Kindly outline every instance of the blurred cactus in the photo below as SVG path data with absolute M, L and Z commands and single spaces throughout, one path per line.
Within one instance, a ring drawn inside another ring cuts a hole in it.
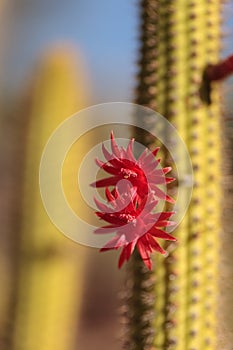
M 20 241 L 20 259 L 16 309 L 12 349 L 37 350 L 47 349 L 66 350 L 73 348 L 78 324 L 78 319 L 82 289 L 82 272 L 85 249 L 65 238 L 50 220 L 45 211 L 40 197 L 38 177 L 39 165 L 43 149 L 50 135 L 59 124 L 69 116 L 85 106 L 87 102 L 85 82 L 82 67 L 77 66 L 76 57 L 70 48 L 63 47 L 54 49 L 43 58 L 41 65 L 37 69 L 30 93 L 31 106 L 29 116 L 29 127 L 26 136 L 26 160 L 23 189 Z M 70 151 L 64 165 L 63 180 L 63 187 L 71 206 L 76 204 L 76 208 L 81 214 L 84 210 L 82 206 L 80 196 L 77 192 L 75 182 L 78 165 L 85 150 L 85 143 L 78 142 L 78 148 Z
M 207 64 L 213 64 L 218 61 L 220 34 L 220 1 L 189 1 L 177 0 L 172 2 L 152 0 L 141 0 L 141 50 L 139 64 L 138 86 L 136 94 L 136 102 L 154 109 L 166 117 L 176 128 L 188 146 L 193 164 L 194 176 L 194 188 L 189 211 L 175 233 L 179 243 L 168 246 L 169 255 L 167 259 L 155 253 L 154 273 L 144 272 L 143 265 L 135 253 L 129 272 L 130 287 L 127 294 L 129 311 L 127 311 L 129 330 L 126 348 L 136 350 L 148 349 L 165 350 L 183 350 L 216 349 L 216 327 L 217 317 L 216 313 L 218 268 L 218 257 L 220 222 L 220 164 L 221 158 L 219 93 L 217 87 L 213 86 L 210 106 L 205 105 L 200 101 L 199 90 L 203 71 Z M 137 140 L 147 145 L 152 143 L 151 138 L 140 130 L 135 130 Z M 186 165 L 181 150 L 176 148 L 177 160 L 185 175 Z M 179 190 L 183 199 L 183 206 L 186 201 L 186 191 L 181 184 Z M 163 149 L 167 164 L 172 162 L 165 149 Z
M 0 303 L 0 348 L 4 350 L 8 348 L 8 344 L 11 320 L 11 312 L 13 300 L 12 296 L 14 288 L 14 259 L 15 257 L 12 253 L 12 248 L 15 244 L 14 226 L 17 213 L 15 206 L 15 202 L 17 202 L 17 190 L 18 184 L 15 178 L 15 168 L 19 169 L 17 160 L 12 161 L 14 155 L 16 150 L 16 145 L 18 137 L 18 129 L 15 122 L 12 117 L 11 112 L 13 108 L 13 104 L 9 102 L 9 96 L 5 85 L 6 79 L 5 74 L 7 51 L 9 39 L 9 28 L 11 5 L 9 1 L 5 0 L 0 0 L 0 20 L 1 24 L 0 37 L 0 73 L 1 77 L 0 90 L 0 175 L 0 225 L 1 229 L 0 240 L 0 270 L 1 280 Z

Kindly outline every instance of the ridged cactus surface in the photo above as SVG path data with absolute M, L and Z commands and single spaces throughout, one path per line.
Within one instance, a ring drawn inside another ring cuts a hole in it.
M 26 146 L 26 162 L 24 178 L 21 220 L 20 245 L 20 260 L 17 297 L 14 326 L 14 336 L 12 349 L 19 350 L 44 350 L 49 349 L 64 350 L 73 349 L 78 325 L 78 317 L 82 294 L 82 271 L 85 249 L 64 237 L 50 220 L 43 206 L 39 189 L 39 165 L 43 149 L 51 134 L 58 125 L 75 112 L 84 107 L 87 101 L 82 67 L 79 66 L 80 62 L 76 60 L 76 55 L 68 47 L 56 48 L 44 56 L 35 72 L 35 76 L 30 93 L 31 106 Z M 67 157 L 65 162 L 66 168 L 63 174 L 63 187 L 71 206 L 75 204 L 76 209 L 83 212 L 79 196 L 73 185 L 74 179 L 74 172 L 77 171 L 82 154 L 85 150 L 85 146 L 79 143 L 77 149 Z
M 129 349 L 181 350 L 196 350 L 207 349 L 212 350 L 216 348 L 216 326 L 217 318 L 216 309 L 218 282 L 218 259 L 221 205 L 220 176 L 221 157 L 219 91 L 215 85 L 212 94 L 212 103 L 209 107 L 202 103 L 199 96 L 199 89 L 203 71 L 208 63 L 218 62 L 220 34 L 220 18 L 221 12 L 220 1 L 186 1 L 182 0 L 168 1 L 144 0 L 141 3 L 141 47 L 136 102 L 149 107 L 164 115 L 176 128 L 188 147 L 193 165 L 194 183 L 192 198 L 188 213 L 174 233 L 178 240 L 177 244 L 168 246 L 169 257 L 165 258 L 155 254 L 153 275 L 141 273 L 140 269 L 133 273 L 129 270 L 133 285 L 138 287 L 135 295 L 129 291 L 129 315 L 139 315 L 138 323 L 129 317 Z M 187 191 L 182 181 L 187 182 L 191 179 L 185 179 L 186 165 L 182 149 L 176 148 L 176 162 L 182 169 L 179 188 L 183 201 L 179 210 L 187 202 Z M 136 135 L 137 140 L 147 145 L 152 143 L 140 129 Z M 175 165 L 163 147 L 162 150 L 165 163 Z M 143 329 L 137 326 L 144 317 L 144 309 L 148 317 Z M 148 339 L 142 343 L 136 342 L 134 334 L 140 339 L 144 334 Z M 137 304 L 136 298 L 143 300 L 144 306 Z M 150 290 L 145 292 L 145 286 L 150 285 Z M 154 296 L 153 310 L 151 300 Z M 174 142 L 168 137 L 167 142 Z M 152 283 L 154 288 L 151 293 Z

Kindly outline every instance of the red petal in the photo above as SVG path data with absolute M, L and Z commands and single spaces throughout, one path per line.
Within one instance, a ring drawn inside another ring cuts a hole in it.
M 171 167 L 166 167 L 164 168 L 163 169 L 163 173 L 165 174 L 169 173 L 172 169 Z
M 160 184 L 164 184 L 164 186 L 167 182 L 167 180 L 165 176 L 155 176 L 157 175 L 153 176 L 153 184 L 160 185 Z
M 177 223 L 173 221 L 163 220 L 158 220 L 155 225 L 158 227 L 165 227 L 172 226 L 176 224 Z
M 117 156 L 119 158 L 121 158 L 121 154 L 119 149 L 115 141 L 113 131 L 111 131 L 111 147 L 113 154 Z
M 117 227 L 114 225 L 106 225 L 108 226 L 104 226 L 99 228 L 95 230 L 94 231 L 95 234 L 106 234 L 110 233 L 115 232 Z
M 143 162 L 145 165 L 146 166 L 150 166 L 152 164 L 155 168 L 158 164 L 158 160 L 156 160 L 152 152 L 149 152 L 147 156 L 145 157 Z
M 161 238 L 165 240 L 167 240 L 176 241 L 177 239 L 171 235 L 164 231 L 156 228 L 157 227 L 153 227 L 149 230 L 149 234 L 157 238 Z
M 117 218 L 117 213 L 113 214 L 104 213 L 100 212 L 96 212 L 96 215 L 101 219 L 111 224 L 113 224 L 117 226 L 120 226 L 125 225 L 125 222 L 123 221 L 118 217 Z
M 134 162 L 136 161 L 133 154 L 133 149 L 134 139 L 131 139 L 127 147 L 126 154 L 127 152 L 127 156 L 130 157 L 128 158 Z
M 137 248 L 141 256 L 143 261 L 147 267 L 151 270 L 152 268 L 152 264 L 149 253 L 148 254 L 148 250 L 141 241 L 140 238 L 137 243 Z
M 141 202 L 140 205 L 140 207 L 138 207 L 138 211 L 140 211 L 140 212 L 145 209 L 145 210 L 147 213 L 152 211 L 158 203 L 158 201 L 153 199 L 154 200 L 150 200 L 146 195 Z
M 129 260 L 135 248 L 136 242 L 137 241 L 132 241 L 134 242 L 130 242 L 127 246 L 127 261 Z
M 102 151 L 104 155 L 104 156 L 108 162 L 109 161 L 112 159 L 113 159 L 113 155 L 110 154 L 107 149 L 106 149 L 104 144 L 102 144 Z
M 149 177 L 155 176 L 159 176 L 164 178 L 165 180 L 165 175 L 162 169 L 154 169 L 151 171 L 146 173 L 147 176 L 147 174 L 151 176 Z
M 121 252 L 118 263 L 118 268 L 120 269 L 125 261 L 126 261 L 126 247 L 124 247 Z
M 129 259 L 133 252 L 135 245 L 135 243 L 134 242 L 130 242 L 126 247 L 124 247 L 120 255 L 118 264 L 118 268 L 121 268 L 124 262 L 129 260 Z
M 119 193 L 116 188 L 114 188 L 111 193 L 113 193 L 111 194 L 115 197 L 113 198 L 116 199 L 119 197 Z
M 154 151 L 152 151 L 152 154 L 156 157 L 157 154 L 160 149 L 160 147 L 157 147 L 157 149 L 156 147 Z
M 159 163 L 159 162 L 152 157 L 154 156 L 150 154 L 151 158 L 150 156 L 151 159 L 149 159 L 149 154 L 147 157 L 144 161 L 142 165 L 142 169 L 147 173 L 149 173 L 153 171 L 155 169 L 156 169 Z
M 104 145 L 103 143 L 102 145 L 102 151 L 107 161 L 114 166 L 117 167 L 121 166 L 122 168 L 122 164 L 123 164 L 121 160 L 117 158 L 116 157 L 114 154 L 110 154 Z
M 97 165 L 98 166 L 101 168 L 104 163 L 104 162 L 100 160 L 97 158 L 95 158 L 95 162 Z
M 148 238 L 149 236 L 146 234 L 144 234 L 140 239 L 141 243 L 143 244 L 147 251 L 150 256 L 150 252 L 151 254 L 153 250 L 151 246 Z
M 175 214 L 175 212 L 160 212 L 155 214 L 154 213 L 154 217 L 158 218 L 156 219 L 159 220 L 166 220 L 171 217 L 171 216 Z
M 110 158 L 109 163 L 116 168 L 122 169 L 120 168 L 124 167 L 122 168 L 126 167 L 127 169 L 127 165 L 125 159 L 123 160 L 115 158 L 111 159 Z
M 119 173 L 119 169 L 115 168 L 112 166 L 105 163 L 103 163 L 101 167 L 103 169 L 108 173 L 112 175 L 119 175 L 120 171 Z
M 114 209 L 110 208 L 98 200 L 94 197 L 94 200 L 97 207 L 100 211 L 105 212 L 114 212 Z
M 110 191 L 108 187 L 106 187 L 105 192 L 106 197 L 109 202 L 115 201 L 115 197 L 113 195 Z
M 92 187 L 101 188 L 99 187 L 115 186 L 119 180 L 119 178 L 115 176 L 113 177 L 111 177 L 99 180 L 91 184 Z
M 121 236 L 122 237 L 117 236 L 113 238 L 107 243 L 106 243 L 104 247 L 100 249 L 101 252 L 114 249 L 118 249 L 124 245 L 125 243 L 125 238 Z
M 166 183 L 170 183 L 175 181 L 176 179 L 172 177 L 166 177 L 165 180 L 166 178 Z
M 117 243 L 119 239 L 119 238 L 120 237 L 116 236 L 113 238 L 100 249 L 100 252 L 109 251 L 107 250 L 119 249 L 117 248 L 116 247 Z
M 151 187 L 154 191 L 156 196 L 161 199 L 171 203 L 175 203 L 175 200 L 169 196 L 167 195 L 161 190 L 157 187 L 157 186 L 153 185 Z
M 127 159 L 128 157 L 128 155 L 126 151 L 122 146 L 120 149 L 121 157 L 121 159 Z
M 153 237 L 149 235 L 149 237 L 148 237 L 151 247 L 156 251 L 160 252 L 162 254 L 166 254 L 166 252 L 158 243 Z
M 148 153 L 148 149 L 146 148 L 142 153 L 138 159 L 138 163 L 140 167 L 140 164 L 142 164 Z

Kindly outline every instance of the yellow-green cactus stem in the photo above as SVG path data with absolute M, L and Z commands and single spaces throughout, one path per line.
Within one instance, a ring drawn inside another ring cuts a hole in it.
M 12 349 L 19 350 L 44 350 L 49 349 L 64 350 L 73 349 L 77 328 L 77 321 L 81 302 L 82 286 L 82 272 L 85 249 L 64 237 L 50 220 L 46 213 L 40 196 L 38 175 L 40 160 L 43 149 L 51 134 L 60 123 L 87 104 L 85 83 L 83 75 L 83 69 L 76 60 L 76 56 L 69 47 L 55 48 L 46 54 L 37 70 L 30 94 L 31 98 L 30 120 L 26 145 L 26 162 L 23 189 L 23 194 L 21 222 L 21 236 L 19 276 L 17 303 L 15 313 L 14 335 Z M 67 166 L 63 173 L 63 186 L 69 200 L 69 204 L 81 212 L 84 210 L 81 205 L 76 203 L 80 199 L 73 187 L 73 173 L 81 160 L 81 155 L 85 150 L 85 144 L 79 145 L 79 150 L 72 153 L 65 162 Z
M 217 313 L 217 308 L 216 297 L 218 294 L 219 243 L 219 233 L 221 226 L 220 220 L 221 212 L 220 208 L 221 204 L 221 190 L 220 185 L 221 175 L 220 171 L 222 166 L 221 161 L 222 157 L 221 126 L 220 93 L 218 86 L 213 86 L 212 97 L 211 95 L 212 102 L 210 106 L 207 110 L 206 137 L 207 142 L 206 144 L 207 154 L 206 180 L 208 184 L 206 195 L 206 223 L 206 280 L 206 296 L 204 308 L 206 314 L 205 323 L 205 335 L 204 340 L 205 348 L 210 350 L 216 347 L 217 340 L 216 337 L 217 334 L 216 329 L 218 320 Z M 206 26 L 207 34 L 206 46 L 207 50 L 207 57 L 208 63 L 216 63 L 219 59 L 220 39 L 221 9 L 220 2 L 216 2 L 212 1 L 207 8 L 208 21 Z M 209 57 L 211 57 L 211 62 Z
M 187 341 L 187 348 L 191 350 L 201 348 L 214 349 L 216 345 L 216 322 L 217 318 L 216 311 L 217 292 L 216 288 L 218 256 L 218 236 L 220 228 L 219 219 L 220 211 L 220 195 L 219 186 L 220 176 L 219 137 L 220 133 L 219 124 L 220 113 L 218 99 L 213 97 L 213 102 L 209 108 L 199 103 L 198 88 L 198 82 L 205 66 L 212 60 L 218 60 L 219 44 L 219 27 L 220 3 L 211 1 L 207 4 L 197 1 L 189 10 L 189 17 L 200 21 L 198 25 L 190 25 L 190 45 L 190 53 L 196 60 L 189 66 L 190 81 L 194 83 L 189 92 L 190 100 L 189 113 L 190 123 L 195 123 L 195 127 L 190 128 L 190 147 L 194 169 L 195 183 L 192 204 L 190 208 L 190 233 L 189 256 L 189 291 Z M 196 134 L 192 133 L 195 128 Z M 196 91 L 196 95 L 192 96 Z
M 194 176 L 194 187 L 190 210 L 174 233 L 179 243 L 168 246 L 169 257 L 165 258 L 155 254 L 154 260 L 154 322 L 150 321 L 147 327 L 154 327 L 154 348 L 161 350 L 178 350 L 215 349 L 217 285 L 218 245 L 218 235 L 220 228 L 220 154 L 219 143 L 220 134 L 219 121 L 220 117 L 218 91 L 213 89 L 211 106 L 207 107 L 200 101 L 199 90 L 203 70 L 207 64 L 217 62 L 219 51 L 220 1 L 190 1 L 178 0 L 171 2 L 166 1 L 144 0 L 141 4 L 141 47 L 136 102 L 154 109 L 166 117 L 177 129 L 179 133 L 188 146 L 193 164 Z M 190 179 L 182 179 L 182 175 L 186 173 L 186 166 L 182 149 L 176 148 L 176 161 L 183 170 L 180 180 L 180 190 L 183 200 L 180 207 L 185 207 L 187 199 L 187 191 L 181 183 Z M 152 140 L 143 132 L 136 130 L 136 139 L 149 146 Z M 148 349 L 136 344 L 131 345 L 132 349 Z M 172 162 L 164 148 L 161 157 L 168 156 L 167 161 Z M 148 280 L 153 281 L 153 276 L 147 275 Z M 137 279 L 141 279 L 138 273 Z
M 165 65 L 164 72 L 160 75 L 160 79 L 164 81 L 165 86 L 163 91 L 160 93 L 164 95 L 164 102 L 158 106 L 158 111 L 168 119 L 178 129 L 180 134 L 184 141 L 186 141 L 187 131 L 186 120 L 185 116 L 186 112 L 184 101 L 187 82 L 186 76 L 183 74 L 186 60 L 187 60 L 186 43 L 186 37 L 184 29 L 184 20 L 186 13 L 184 1 L 176 1 L 171 5 L 161 6 L 161 29 L 164 33 L 164 48 L 158 53 L 164 57 Z M 187 258 L 187 238 L 188 234 L 187 227 L 187 218 L 185 218 L 175 233 L 178 240 L 178 245 L 171 245 L 169 251 L 169 257 L 161 259 L 155 266 L 155 275 L 159 272 L 161 264 L 164 271 L 165 269 L 165 284 L 162 280 L 160 284 L 164 283 L 164 306 L 162 311 L 164 320 L 159 333 L 163 333 L 163 343 L 155 336 L 154 345 L 160 349 L 171 348 L 180 349 L 184 349 L 185 343 L 185 326 L 186 310 L 187 266 L 184 262 Z M 182 170 L 183 174 L 186 174 L 186 166 L 182 149 L 177 148 L 176 151 L 177 156 L 175 160 Z M 182 211 L 186 204 L 187 194 L 185 187 L 179 187 L 180 195 L 183 200 L 178 210 Z M 155 285 L 155 301 L 157 293 L 160 293 L 161 286 Z M 182 7 L 184 11 L 176 11 Z M 186 179 L 179 178 L 180 182 Z M 175 164 L 170 165 L 175 169 Z M 167 142 L 170 142 L 169 135 Z

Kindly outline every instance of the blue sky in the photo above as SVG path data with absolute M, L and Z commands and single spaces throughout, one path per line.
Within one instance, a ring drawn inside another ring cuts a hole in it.
M 73 43 L 84 56 L 91 80 L 92 92 L 92 103 L 97 103 L 111 101 L 132 101 L 135 82 L 136 68 L 136 58 L 138 54 L 138 0 L 65 0 L 11 0 L 15 3 L 12 9 L 8 27 L 8 47 L 5 54 L 4 80 L 6 91 L 16 92 L 23 86 L 25 81 L 33 72 L 33 65 L 42 53 L 51 45 L 64 40 Z M 233 30 L 233 22 L 232 17 L 233 11 L 232 4 L 227 4 L 225 14 L 225 31 L 229 32 L 225 40 L 224 55 L 233 52 L 233 44 L 231 39 Z
M 44 50 L 52 44 L 66 40 L 74 44 L 83 53 L 91 77 L 93 102 L 119 101 L 131 101 L 133 92 L 136 67 L 135 58 L 137 54 L 137 40 L 138 18 L 137 1 L 115 0 L 75 0 L 65 1 L 61 0 L 39 1 L 17 0 L 11 16 L 9 37 L 10 43 L 5 66 L 5 80 L 9 90 L 17 90 L 29 74 L 33 64 Z

